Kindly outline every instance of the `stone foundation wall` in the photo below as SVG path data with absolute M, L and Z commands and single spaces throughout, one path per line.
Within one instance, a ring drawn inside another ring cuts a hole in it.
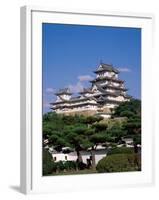
M 111 113 L 111 109 L 109 108 L 104 107 L 103 110 L 103 112 L 107 113 Z
M 102 109 L 98 110 L 100 109 L 96 110 L 90 110 L 78 111 L 64 112 L 61 114 L 68 115 L 72 115 L 70 116 L 79 115 L 90 116 L 94 115 L 98 113 L 102 114 L 103 112 L 103 114 L 106 113 L 108 114 L 111 113 L 111 109 L 109 108 L 104 108 Z
M 70 115 L 75 116 L 73 115 L 78 115 L 91 116 L 96 114 L 98 112 L 94 110 L 84 110 L 86 111 L 82 111 L 68 112 L 62 114 L 66 115 Z

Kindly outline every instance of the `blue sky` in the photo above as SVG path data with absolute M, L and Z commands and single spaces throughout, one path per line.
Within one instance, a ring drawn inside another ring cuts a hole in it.
M 53 24 L 43 24 L 42 29 L 43 40 L 42 41 L 43 50 L 42 54 L 43 70 L 43 111 L 46 112 L 50 111 L 49 107 L 50 107 L 49 103 L 55 101 L 56 98 L 54 94 L 59 88 L 69 87 L 75 94 L 84 87 L 90 86 L 89 80 L 95 77 L 94 71 L 98 66 L 102 59 L 102 62 L 112 64 L 121 71 L 119 77 L 125 81 L 125 85 L 128 89 L 128 94 L 129 94 L 136 98 L 141 98 L 141 29 L 135 28 L 91 26 L 75 25 Z

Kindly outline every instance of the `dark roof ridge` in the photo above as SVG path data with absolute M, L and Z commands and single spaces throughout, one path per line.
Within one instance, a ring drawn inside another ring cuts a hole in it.
M 119 72 L 112 64 L 108 64 L 101 62 L 100 65 L 101 66 L 103 67 L 100 69 L 99 68 L 93 72 L 97 73 L 103 71 L 112 71 L 116 73 L 120 73 Z
M 55 93 L 56 95 L 65 94 L 70 94 L 71 95 L 72 94 L 69 88 L 63 88 L 61 89 L 60 89 Z

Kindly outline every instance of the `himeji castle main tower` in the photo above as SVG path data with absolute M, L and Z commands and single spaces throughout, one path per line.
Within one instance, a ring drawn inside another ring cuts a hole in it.
M 79 114 L 88 116 L 91 115 L 99 115 L 105 118 L 109 118 L 114 108 L 120 104 L 121 102 L 128 101 L 131 97 L 126 94 L 127 89 L 126 89 L 124 85 L 124 81 L 119 79 L 118 77 L 119 71 L 110 64 L 108 64 L 100 63 L 100 64 L 97 69 L 97 70 L 93 72 L 97 75 L 95 79 L 90 81 L 91 83 L 91 87 L 89 88 L 84 88 L 79 94 L 79 96 L 73 97 L 71 92 L 70 92 L 69 88 L 60 89 L 56 94 L 57 98 L 56 102 L 51 103 L 52 106 L 51 109 L 60 114 L 71 115 Z

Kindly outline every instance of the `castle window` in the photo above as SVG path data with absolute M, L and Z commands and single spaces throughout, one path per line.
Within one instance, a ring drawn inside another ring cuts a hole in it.
M 55 157 L 53 157 L 53 159 L 55 162 L 57 158 Z

